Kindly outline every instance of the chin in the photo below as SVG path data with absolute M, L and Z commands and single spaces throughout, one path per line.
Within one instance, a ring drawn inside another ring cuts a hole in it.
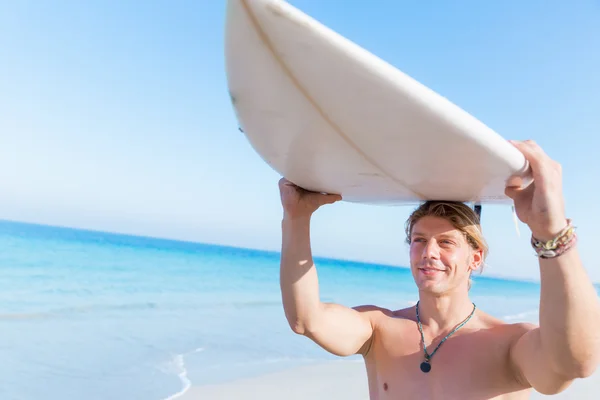
M 441 282 L 427 281 L 417 281 L 416 284 L 419 290 L 425 292 L 436 294 L 437 293 L 443 293 L 446 289 L 445 284 L 444 286 Z
M 420 291 L 425 293 L 434 294 L 442 294 L 448 291 L 443 288 L 437 287 L 422 287 L 424 288 L 420 288 Z

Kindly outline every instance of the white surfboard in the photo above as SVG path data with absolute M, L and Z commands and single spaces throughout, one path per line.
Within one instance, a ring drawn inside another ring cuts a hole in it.
M 340 194 L 345 201 L 373 204 L 399 205 L 416 203 L 426 199 L 451 200 L 479 203 L 511 203 L 504 193 L 506 185 L 527 184 L 530 180 L 529 166 L 523 155 L 502 137 L 474 117 L 389 64 L 338 34 L 286 2 L 279 0 L 228 0 L 227 9 L 225 54 L 229 93 L 240 127 L 257 153 L 278 173 L 307 190 Z

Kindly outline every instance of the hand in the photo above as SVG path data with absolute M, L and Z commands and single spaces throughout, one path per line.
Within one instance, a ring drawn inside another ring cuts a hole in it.
M 285 216 L 293 219 L 302 218 L 310 218 L 313 213 L 321 206 L 327 204 L 331 204 L 342 199 L 341 195 L 324 194 L 308 191 L 303 189 L 284 178 L 282 178 L 279 183 L 280 194 Z
M 524 141 L 510 141 L 527 159 L 532 169 L 533 183 L 523 189 L 512 187 L 506 187 L 505 194 L 513 200 L 518 218 L 530 228 L 534 237 L 544 241 L 552 239 L 567 225 L 562 188 L 562 169 L 560 164 L 553 160 L 532 140 Z

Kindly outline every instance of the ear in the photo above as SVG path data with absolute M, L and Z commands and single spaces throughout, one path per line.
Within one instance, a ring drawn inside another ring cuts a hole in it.
M 483 263 L 483 252 L 482 248 L 477 250 L 473 250 L 472 252 L 471 261 L 469 268 L 471 271 L 475 271 L 481 268 L 481 267 Z

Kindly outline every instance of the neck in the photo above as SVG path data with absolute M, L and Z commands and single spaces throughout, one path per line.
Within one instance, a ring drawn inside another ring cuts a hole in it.
M 467 290 L 455 293 L 447 294 L 442 296 L 438 296 L 427 293 L 419 292 L 419 315 L 422 325 L 435 332 L 442 331 L 451 330 L 469 316 L 473 310 L 473 304 L 468 295 Z

